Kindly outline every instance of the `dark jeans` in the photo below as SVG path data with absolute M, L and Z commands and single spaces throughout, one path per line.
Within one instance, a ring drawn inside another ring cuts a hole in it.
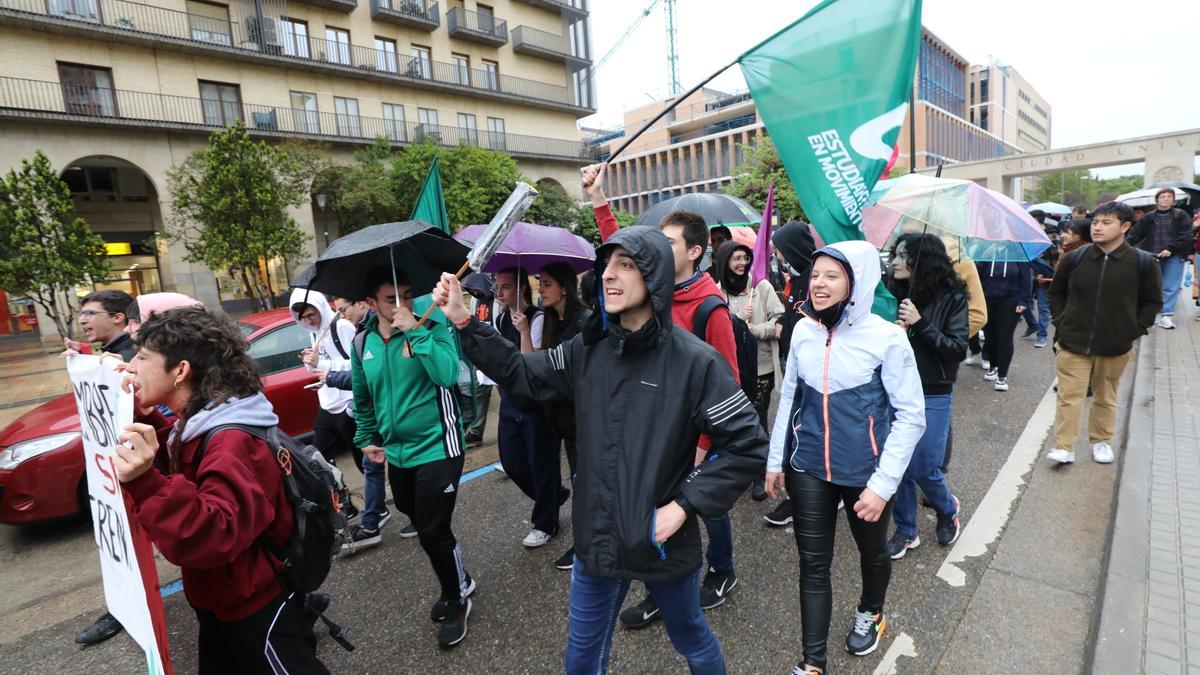
M 987 299 L 988 322 L 983 329 L 985 335 L 984 358 L 989 361 L 992 367 L 997 369 L 999 377 L 1007 378 L 1014 352 L 1014 332 L 1019 316 L 1015 311 L 1017 305 L 1015 300 L 992 301 Z
M 568 675 L 604 673 L 607 669 L 616 619 L 630 584 L 630 579 L 594 576 L 583 571 L 580 559 L 575 557 L 570 588 L 568 618 L 568 641 L 565 657 L 565 671 Z M 659 609 L 672 645 L 687 661 L 691 673 L 720 675 L 726 672 L 720 647 L 699 606 L 699 589 L 700 567 L 692 573 L 675 581 L 645 584 Z
M 941 466 L 944 460 L 944 453 L 953 400 L 951 395 L 925 395 L 926 430 L 916 446 L 910 462 L 894 498 L 894 518 L 897 531 L 912 538 L 918 534 L 917 513 L 917 487 L 940 515 L 951 515 L 956 511 L 953 498 Z
M 462 455 L 405 469 L 388 463 L 387 469 L 394 502 L 399 510 L 410 518 L 441 586 L 441 599 L 460 603 L 470 580 L 462 561 L 462 554 L 451 527 L 451 523 L 464 461 Z
M 286 591 L 251 615 L 238 621 L 222 622 L 211 611 L 195 609 L 199 625 L 198 644 L 198 674 L 203 675 L 230 675 L 234 673 L 246 673 L 270 675 L 279 673 L 314 674 L 328 675 L 328 671 L 316 656 L 316 640 L 311 623 L 304 615 L 304 594 Z
M 354 438 L 356 431 L 356 424 L 353 417 L 347 412 L 334 414 L 322 409 L 318 409 L 313 428 L 313 444 L 329 462 L 333 463 L 337 454 L 344 450 L 351 451 L 355 450 Z
M 892 503 L 888 503 L 878 521 L 871 523 L 861 520 L 852 509 L 864 488 L 840 486 L 825 481 L 809 473 L 792 471 L 786 475 L 792 503 L 795 536 L 800 559 L 800 589 L 803 655 L 806 663 L 824 668 L 827 660 L 827 644 L 832 608 L 832 589 L 830 571 L 833 556 L 838 500 L 843 502 L 850 529 L 859 550 L 862 581 L 862 591 L 858 605 L 859 611 L 882 612 L 891 571 L 891 562 L 886 549 L 888 525 L 891 518 Z
M 706 553 L 707 562 L 710 569 L 717 572 L 727 572 L 734 571 L 731 515 L 727 512 L 710 518 L 702 518 L 708 537 L 708 545 Z M 713 461 L 719 455 L 714 451 L 710 451 L 705 461 Z
M 561 483 L 560 455 L 554 434 L 545 418 L 541 408 L 518 408 L 506 396 L 502 395 L 500 411 L 498 443 L 501 463 L 507 475 L 534 503 L 531 521 L 534 528 L 552 535 L 558 533 Z
M 1037 284 L 1033 291 L 1034 302 L 1025 311 L 1022 315 L 1029 329 L 1036 331 L 1037 338 L 1046 339 L 1048 335 L 1048 329 L 1050 322 L 1050 314 L 1047 289 Z

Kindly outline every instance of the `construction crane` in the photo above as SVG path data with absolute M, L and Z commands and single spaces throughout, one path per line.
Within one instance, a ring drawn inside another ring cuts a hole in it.
M 664 3 L 667 23 L 668 55 L 668 85 L 671 96 L 678 94 L 681 89 L 678 76 L 678 57 L 676 43 L 675 0 L 652 0 L 624 33 L 618 39 L 608 51 L 595 62 L 591 69 L 593 75 L 628 39 L 653 12 L 660 3 Z

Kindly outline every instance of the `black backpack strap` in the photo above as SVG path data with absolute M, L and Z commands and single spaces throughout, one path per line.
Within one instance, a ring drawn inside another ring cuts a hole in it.
M 339 320 L 336 316 L 330 329 L 331 338 L 335 347 L 344 360 L 348 360 L 351 358 L 342 344 L 338 332 L 338 324 Z
M 697 308 L 693 318 L 693 333 L 703 341 L 707 342 L 706 337 L 708 320 L 712 313 L 720 307 L 726 306 L 726 302 L 717 296 L 707 296 L 700 304 Z
M 1081 261 L 1086 250 L 1089 250 L 1092 244 L 1086 244 L 1068 254 L 1065 263 L 1067 273 L 1073 272 Z
M 225 424 L 214 427 L 206 432 L 196 452 L 193 460 L 198 468 L 204 452 L 210 440 L 217 432 L 230 429 L 240 430 L 265 442 L 270 446 L 272 442 L 273 431 L 274 427 L 270 428 L 238 424 Z M 273 447 L 270 451 L 274 452 Z
M 1151 268 L 1156 259 L 1151 253 L 1138 248 L 1134 248 L 1137 255 L 1137 265 L 1139 286 L 1144 285 L 1148 279 L 1151 273 Z
M 361 363 L 365 347 L 365 341 L 368 331 L 364 330 L 357 333 L 354 338 L 352 345 L 354 353 Z

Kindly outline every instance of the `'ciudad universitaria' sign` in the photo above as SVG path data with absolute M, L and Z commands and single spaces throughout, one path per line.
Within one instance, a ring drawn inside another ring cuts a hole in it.
M 133 421 L 133 395 L 120 389 L 121 375 L 113 369 L 117 361 L 88 355 L 75 355 L 68 359 L 67 366 L 77 406 L 83 440 L 90 506 L 99 554 L 106 603 L 109 611 L 124 627 L 145 653 L 147 671 L 153 675 L 171 673 L 162 603 L 151 544 L 148 537 L 129 513 L 113 461 L 119 433 Z

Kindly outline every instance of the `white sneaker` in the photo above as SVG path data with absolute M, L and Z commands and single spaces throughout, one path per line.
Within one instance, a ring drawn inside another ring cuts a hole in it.
M 998 369 L 994 368 L 990 368 L 984 375 L 984 379 L 987 381 L 996 381 L 998 378 Z
M 1059 448 L 1055 448 L 1047 454 L 1047 458 L 1052 461 L 1062 464 L 1067 464 L 1074 463 L 1075 459 L 1075 456 L 1073 452 Z
M 986 359 L 981 360 L 981 368 L 986 371 L 992 370 L 990 362 Z
M 981 354 L 970 354 L 962 362 L 961 361 L 962 365 L 978 365 L 981 361 Z M 1196 316 L 1200 319 L 1200 313 Z
M 1161 315 L 1156 323 L 1160 327 L 1164 329 L 1175 329 L 1176 327 L 1173 321 L 1173 317 L 1169 315 Z
M 1007 378 L 1003 378 L 997 377 L 994 384 L 994 391 L 1009 391 L 1009 386 Z
M 548 543 L 551 539 L 552 535 L 538 529 L 532 529 L 523 540 L 523 545 L 529 548 L 535 548 L 540 547 Z
M 1092 453 L 1095 463 L 1108 464 L 1114 462 L 1114 453 L 1113 449 L 1109 443 L 1101 441 L 1092 444 Z

